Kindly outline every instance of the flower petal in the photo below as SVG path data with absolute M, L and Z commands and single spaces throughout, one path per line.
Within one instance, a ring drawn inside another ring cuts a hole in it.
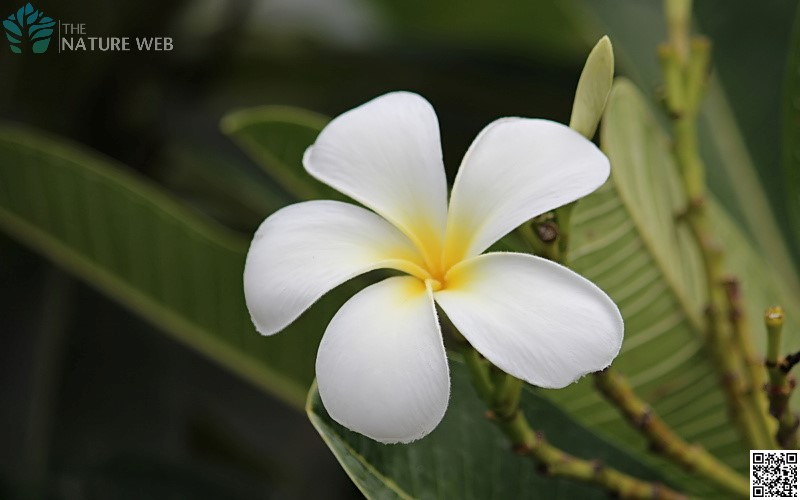
M 609 176 L 609 162 L 605 155 L 592 143 L 576 132 L 559 123 L 540 119 L 504 118 L 491 123 L 479 134 L 464 157 L 452 191 L 446 241 L 446 262 L 452 264 L 464 258 L 478 255 L 503 236 L 529 219 L 582 197 L 598 188 Z
M 430 290 L 420 280 L 410 277 L 393 277 L 366 288 L 350 299 L 336 314 L 327 328 L 318 351 L 316 369 L 318 388 L 323 404 L 333 419 L 345 426 L 380 442 L 389 443 L 414 441 L 430 433 L 443 418 L 449 399 L 449 374 L 446 356 Z
M 602 290 L 584 278 L 564 267 L 547 260 L 526 254 L 490 253 L 464 261 L 451 269 L 447 276 L 446 288 L 434 293 L 435 299 L 464 337 L 485 357 L 504 371 L 537 386 L 551 388 L 564 387 L 584 375 L 607 367 L 619 352 L 623 337 L 623 320 L 616 305 Z
M 376 98 L 337 117 L 324 128 L 312 146 L 307 149 L 303 161 L 306 170 L 313 176 L 375 211 L 393 223 L 419 246 L 438 258 L 446 221 L 447 189 L 441 151 L 438 121 L 432 106 L 421 96 L 407 92 L 394 92 Z
M 378 268 L 393 268 L 414 273 L 421 260 L 418 251 L 409 240 L 392 225 L 374 213 L 354 205 L 333 201 L 311 201 L 285 207 L 267 218 L 256 232 L 248 252 L 244 273 L 245 299 L 254 324 L 261 334 L 270 335 L 283 329 L 330 289 L 359 274 Z

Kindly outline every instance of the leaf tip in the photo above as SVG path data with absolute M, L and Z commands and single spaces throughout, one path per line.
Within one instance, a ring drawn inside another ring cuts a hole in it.
M 229 113 L 223 116 L 222 116 L 219 122 L 219 128 L 222 133 L 226 135 L 232 135 L 235 131 L 235 126 L 233 117 L 233 113 Z

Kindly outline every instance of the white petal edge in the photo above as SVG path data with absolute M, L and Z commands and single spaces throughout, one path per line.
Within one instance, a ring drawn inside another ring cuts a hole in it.
M 327 328 L 319 348 L 316 364 L 318 390 L 323 404 L 331 417 L 342 425 L 382 443 L 407 443 L 421 438 L 431 432 L 443 418 L 449 401 L 449 370 L 431 291 L 422 281 L 411 277 L 392 277 L 366 288 L 350 299 L 336 314 Z
M 525 254 L 507 253 L 489 253 L 464 261 L 448 272 L 446 288 L 434 293 L 435 300 L 464 337 L 486 358 L 504 371 L 537 386 L 548 388 L 562 388 L 586 374 L 606 368 L 618 354 L 623 340 L 623 319 L 615 303 L 597 286 L 567 268 L 541 258 Z
M 274 213 L 263 222 L 255 234 L 248 252 L 244 272 L 244 287 L 246 303 L 256 329 L 263 335 L 271 335 L 285 328 L 326 292 L 357 275 L 377 268 L 391 268 L 406 270 L 421 263 L 421 257 L 411 242 L 391 224 L 372 212 L 357 206 L 335 201 L 309 201 L 288 206 Z
M 593 143 L 563 124 L 541 119 L 503 118 L 486 126 L 472 144 L 462 162 L 452 190 L 447 229 L 447 258 L 449 263 L 480 254 L 500 238 L 529 219 L 587 195 L 599 187 L 608 177 L 610 168 L 608 159 Z
M 437 259 L 447 217 L 447 188 L 441 149 L 438 119 L 430 103 L 420 96 L 409 92 L 393 92 L 376 98 L 335 118 L 321 132 L 313 145 L 306 150 L 303 160 L 304 167 L 311 175 L 378 213 L 393 223 L 421 247 L 431 247 L 429 253 L 436 253 Z

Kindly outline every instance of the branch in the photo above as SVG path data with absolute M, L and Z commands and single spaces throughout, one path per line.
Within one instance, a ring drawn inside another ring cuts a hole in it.
M 751 363 L 757 357 L 744 321 L 744 308 L 737 289 L 726 288 L 723 276 L 723 250 L 714 237 L 706 204 L 705 167 L 699 153 L 697 134 L 697 117 L 710 57 L 710 43 L 703 37 L 688 39 L 691 4 L 689 0 L 667 0 L 666 6 L 669 23 L 670 41 L 659 47 L 659 56 L 665 80 L 666 106 L 673 125 L 674 155 L 681 174 L 689 204 L 683 218 L 689 227 L 703 261 L 709 302 L 706 307 L 706 341 L 710 348 L 727 398 L 729 413 L 737 424 L 743 437 L 751 449 L 772 449 L 776 447 L 770 428 L 766 398 L 760 389 L 763 376 Z M 729 313 L 729 322 L 721 320 L 725 310 Z
M 763 370 L 764 358 L 758 355 L 753 344 L 749 324 L 746 315 L 746 308 L 743 302 L 740 284 L 737 278 L 730 276 L 722 280 L 722 284 L 727 302 L 729 327 L 732 335 L 731 341 L 733 349 L 741 358 L 740 362 L 743 366 L 743 372 L 741 392 L 743 397 L 747 399 L 745 403 L 751 408 L 757 420 L 758 432 L 765 434 L 768 438 L 762 442 L 773 448 L 776 443 L 772 440 L 773 432 L 768 420 L 768 400 L 764 391 L 766 382 Z
M 543 434 L 532 429 L 524 413 L 518 406 L 523 382 L 509 375 L 498 371 L 496 380 L 492 382 L 492 371 L 497 370 L 464 340 L 463 344 L 463 354 L 473 382 L 482 398 L 490 409 L 488 416 L 510 440 L 513 450 L 518 454 L 530 457 L 538 463 L 541 471 L 549 475 L 595 484 L 603 487 L 622 499 L 641 499 L 670 500 L 685 499 L 683 495 L 662 484 L 644 481 L 607 466 L 599 460 L 584 460 L 571 455 L 547 442 Z
M 701 447 L 687 443 L 670 428 L 653 410 L 649 405 L 637 397 L 623 376 L 610 367 L 595 374 L 595 386 L 610 402 L 614 404 L 633 426 L 647 438 L 653 451 L 662 454 L 681 466 L 687 471 L 702 475 L 733 494 L 745 497 L 749 495 L 749 481 L 737 473 Z
M 794 377 L 788 374 L 794 365 L 800 362 L 800 352 L 792 354 L 782 358 L 778 355 L 781 349 L 784 314 L 781 307 L 770 307 L 765 314 L 765 323 L 767 328 L 768 340 L 767 357 L 765 363 L 769 377 L 767 392 L 769 400 L 769 412 L 778 422 L 778 430 L 776 436 L 779 445 L 785 449 L 797 449 L 799 443 L 797 431 L 800 424 L 800 418 L 792 412 L 789 406 L 789 401 L 796 384 Z

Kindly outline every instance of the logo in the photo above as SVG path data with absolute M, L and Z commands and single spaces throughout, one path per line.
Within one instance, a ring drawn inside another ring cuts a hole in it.
M 36 9 L 31 3 L 27 4 L 8 17 L 3 23 L 11 51 L 18 54 L 31 52 L 37 54 L 45 53 L 48 49 L 56 21 Z
M 174 45 L 172 37 L 161 36 L 135 37 L 121 36 L 98 36 L 88 31 L 86 24 L 62 19 L 58 22 L 34 7 L 31 3 L 28 3 L 1 21 L 12 52 L 18 54 L 30 53 L 39 54 L 46 53 L 56 32 L 55 43 L 57 52 L 156 52 L 173 51 Z

